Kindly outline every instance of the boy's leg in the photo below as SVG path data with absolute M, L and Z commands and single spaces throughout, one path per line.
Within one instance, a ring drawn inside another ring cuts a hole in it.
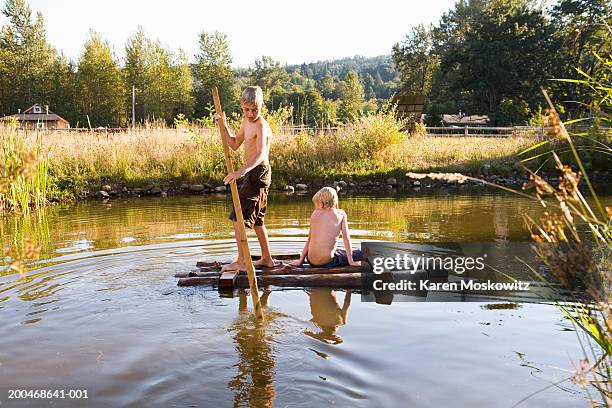
M 238 259 L 231 263 L 222 267 L 221 272 L 229 271 L 244 270 L 246 269 L 244 258 L 244 254 L 242 252 L 240 245 L 238 245 Z M 233 226 L 237 244 L 239 241 L 239 235 L 238 224 L 236 221 L 232 221 Z
M 254 263 L 255 266 L 262 266 L 273 267 L 275 264 L 270 252 L 267 230 L 264 224 L 260 226 L 256 225 L 255 224 L 254 229 L 256 234 L 261 248 L 262 255 L 261 259 Z
M 333 267 L 349 266 L 348 257 L 346 251 L 342 249 L 337 249 L 333 261 Z M 359 249 L 353 249 L 352 252 L 353 261 L 363 261 L 363 256 L 362 251 Z

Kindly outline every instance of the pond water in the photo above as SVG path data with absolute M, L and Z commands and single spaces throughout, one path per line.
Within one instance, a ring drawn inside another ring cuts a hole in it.
M 359 294 L 345 291 L 290 289 L 266 291 L 265 323 L 258 322 L 251 312 L 251 302 L 246 290 L 228 296 L 206 287 L 177 288 L 175 273 L 193 271 L 197 260 L 226 260 L 237 250 L 227 217 L 230 196 L 190 197 L 83 202 L 72 206 L 55 207 L 24 219 L 8 217 L 0 220 L 0 234 L 5 251 L 29 237 L 42 247 L 41 260 L 30 267 L 25 277 L 10 271 L 0 275 L 0 406 L 40 405 L 44 402 L 8 400 L 8 389 L 86 390 L 88 399 L 47 400 L 57 406 L 257 406 L 416 406 L 510 407 L 531 394 L 569 376 L 582 355 L 574 330 L 555 307 L 541 304 L 487 303 L 393 303 L 389 305 L 361 302 Z M 477 241 L 518 241 L 530 239 L 522 218 L 525 213 L 538 217 L 539 204 L 513 196 L 482 192 L 439 192 L 428 194 L 378 197 L 340 196 L 341 207 L 347 211 L 354 244 L 367 240 L 422 242 Z M 311 196 L 272 196 L 266 219 L 273 253 L 298 253 L 307 238 Z M 584 404 L 584 395 L 567 381 L 521 402 L 520 407 L 572 407 Z M 253 252 L 260 251 L 253 235 L 249 237 Z

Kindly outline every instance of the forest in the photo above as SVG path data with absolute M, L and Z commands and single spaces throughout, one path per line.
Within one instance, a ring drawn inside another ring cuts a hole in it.
M 429 125 L 439 125 L 441 114 L 449 113 L 487 114 L 494 125 L 539 124 L 543 103 L 539 87 L 545 86 L 557 102 L 564 102 L 557 108 L 568 118 L 586 115 L 592 93 L 553 79 L 610 76 L 610 66 L 603 61 L 612 53 L 611 29 L 612 7 L 607 0 L 561 0 L 546 6 L 531 0 L 460 0 L 442 16 L 437 24 L 406 27 L 406 36 L 390 47 L 390 54 L 374 57 L 354 57 L 292 65 L 285 64 L 271 56 L 262 56 L 247 68 L 233 68 L 227 34 L 202 30 L 198 38 L 199 52 L 190 56 L 180 49 L 169 49 L 140 29 L 125 40 L 122 60 L 117 56 L 108 42 L 94 31 L 90 32 L 77 61 L 68 59 L 46 39 L 44 15 L 33 12 L 25 0 L 6 0 L 1 10 L 9 21 L 0 30 L 0 116 L 13 114 L 36 103 L 46 105 L 69 121 L 73 127 L 86 127 L 88 118 L 92 126 L 124 127 L 132 122 L 132 92 L 135 97 L 135 120 L 137 124 L 160 121 L 170 125 L 179 114 L 191 121 L 210 117 L 212 106 L 210 87 L 218 85 L 226 110 L 239 113 L 240 88 L 252 84 L 260 85 L 264 91 L 267 108 L 273 110 L 285 109 L 294 125 L 318 127 L 337 126 L 382 108 L 394 93 L 401 90 L 427 96 L 425 121 Z

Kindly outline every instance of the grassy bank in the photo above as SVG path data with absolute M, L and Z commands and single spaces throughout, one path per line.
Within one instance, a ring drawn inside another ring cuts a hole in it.
M 311 134 L 303 133 L 297 135 L 280 132 L 274 136 L 271 152 L 275 188 L 281 188 L 287 183 L 305 183 L 330 182 L 336 179 L 379 179 L 389 176 L 403 176 L 407 171 L 420 172 L 427 171 L 502 174 L 510 173 L 518 168 L 517 153 L 539 141 L 533 137 L 491 138 L 437 138 L 405 133 L 391 112 L 367 116 L 332 133 Z M 213 128 L 195 129 L 182 126 L 177 129 L 158 127 L 139 128 L 122 133 L 79 132 L 18 132 L 5 127 L 0 129 L 2 141 L 18 139 L 44 159 L 48 167 L 49 179 L 46 183 L 46 192 L 51 196 L 63 198 L 83 196 L 95 186 L 102 184 L 125 184 L 132 187 L 169 182 L 204 183 L 219 184 L 225 173 L 225 164 L 217 131 Z M 235 154 L 235 161 L 240 164 L 240 154 Z

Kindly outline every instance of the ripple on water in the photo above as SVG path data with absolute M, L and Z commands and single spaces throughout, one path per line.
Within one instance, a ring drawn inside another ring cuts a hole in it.
M 211 288 L 177 288 L 174 273 L 192 271 L 196 262 L 203 259 L 226 260 L 237 250 L 227 218 L 228 198 L 199 197 L 158 200 L 88 202 L 69 207 L 51 209 L 45 218 L 16 223 L 2 219 L 9 236 L 33 236 L 42 246 L 43 259 L 33 264 L 25 277 L 13 274 L 0 275 L 0 323 L 4 331 L 0 339 L 0 376 L 10 378 L 15 388 L 88 388 L 90 406 L 170 405 L 227 406 L 268 406 L 271 400 L 278 406 L 490 406 L 491 400 L 510 407 L 528 394 L 567 374 L 553 367 L 568 367 L 568 355 L 580 356 L 573 332 L 563 331 L 569 326 L 552 306 L 527 305 L 518 310 L 481 307 L 477 304 L 394 303 L 388 306 L 361 302 L 356 293 L 345 316 L 338 320 L 338 311 L 348 293 L 341 291 L 316 292 L 300 290 L 271 291 L 264 325 L 252 319 L 249 293 L 242 291 L 225 298 Z M 368 239 L 434 241 L 522 239 L 527 236 L 519 216 L 532 207 L 524 201 L 490 196 L 405 197 L 401 198 L 341 197 L 341 205 L 349 215 L 355 243 Z M 271 203 L 266 217 L 273 253 L 299 253 L 308 235 L 308 220 L 313 207 L 309 197 L 289 197 Z M 575 406 L 582 399 L 571 394 L 552 389 L 533 399 L 532 406 Z M 248 238 L 253 252 L 259 252 L 255 235 Z

